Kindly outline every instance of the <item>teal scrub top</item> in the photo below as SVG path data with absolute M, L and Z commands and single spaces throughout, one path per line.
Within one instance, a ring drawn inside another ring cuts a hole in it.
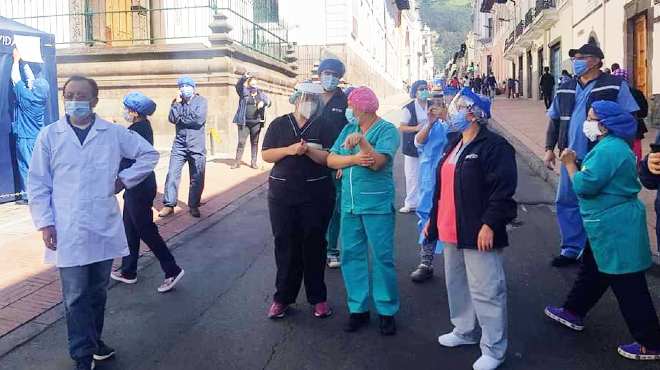
M 395 187 L 393 177 L 393 159 L 399 147 L 400 141 L 398 130 L 392 123 L 379 118 L 366 132 L 365 137 L 377 153 L 386 155 L 388 160 L 385 166 L 377 171 L 361 166 L 351 166 L 343 169 L 341 211 L 345 213 L 360 214 L 386 214 L 394 212 L 394 205 Z M 350 134 L 361 132 L 358 123 L 351 122 L 345 126 L 331 149 L 331 153 L 347 156 L 357 154 L 359 150 L 359 146 L 349 150 L 342 146 L 345 140 Z
M 649 244 L 645 206 L 637 199 L 641 188 L 638 178 L 636 159 L 628 143 L 620 138 L 608 134 L 586 156 L 581 170 L 573 178 L 573 188 L 578 197 L 580 210 L 584 224 L 599 271 L 608 274 L 622 274 L 642 271 L 650 267 L 652 262 Z

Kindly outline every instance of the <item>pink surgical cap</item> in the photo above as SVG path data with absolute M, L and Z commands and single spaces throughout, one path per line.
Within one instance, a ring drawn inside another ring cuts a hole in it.
M 350 94 L 348 98 L 348 103 L 353 106 L 360 111 L 368 113 L 374 113 L 378 110 L 379 106 L 379 102 L 377 97 L 373 91 L 367 87 L 363 86 L 354 89 Z

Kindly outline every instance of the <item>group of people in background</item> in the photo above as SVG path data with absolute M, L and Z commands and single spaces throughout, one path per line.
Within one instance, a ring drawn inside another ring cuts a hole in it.
M 497 82 L 492 74 L 461 82 L 453 75 L 441 88 L 423 80 L 412 83 L 409 98 L 396 125 L 380 117 L 378 95 L 367 86 L 341 90 L 340 83 L 347 70 L 340 60 L 328 57 L 318 65 L 318 82 L 299 82 L 290 98 L 291 112 L 273 119 L 266 130 L 261 151 L 262 160 L 273 165 L 269 175 L 268 208 L 273 236 L 276 271 L 275 290 L 266 317 L 283 320 L 304 285 L 312 316 L 325 319 L 333 314 L 325 281 L 325 267 L 341 268 L 349 315 L 343 330 L 354 333 L 370 323 L 373 302 L 381 335 L 395 335 L 400 302 L 395 262 L 394 234 L 396 223 L 394 162 L 400 147 L 403 156 L 406 194 L 400 213 L 415 213 L 418 219 L 415 243 L 419 245 L 420 262 L 409 276 L 416 283 L 427 281 L 434 275 L 433 257 L 442 252 L 452 331 L 438 336 L 439 344 L 446 347 L 480 344 L 481 355 L 472 365 L 475 370 L 495 370 L 505 361 L 508 344 L 507 292 L 503 250 L 510 245 L 506 226 L 516 218 L 517 162 L 512 144 L 487 126 Z M 108 279 L 136 284 L 140 241 L 144 241 L 159 261 L 165 278 L 157 290 L 162 293 L 172 290 L 184 275 L 153 221 L 152 207 L 156 194 L 155 167 L 160 156 L 153 146 L 153 133 L 149 118 L 156 110 L 156 102 L 138 91 L 123 97 L 124 117 L 130 127 L 111 124 L 93 112 L 99 100 L 96 81 L 75 75 L 63 87 L 65 114 L 57 123 L 44 127 L 36 138 L 27 180 L 31 214 L 47 248 L 47 259 L 59 268 L 68 328 L 70 354 L 79 369 L 90 370 L 95 362 L 112 357 L 115 351 L 101 340 Z M 611 286 L 635 342 L 617 347 L 620 355 L 637 360 L 660 360 L 660 327 L 644 274 L 651 264 L 644 205 L 639 201 L 640 181 L 652 190 L 660 187 L 660 145 L 644 159 L 639 142 L 646 108 L 627 83 L 627 73 L 618 66 L 609 74 L 601 72 L 604 55 L 598 47 L 588 44 L 570 51 L 575 77 L 563 79 L 556 92 L 547 67 L 540 83 L 549 112 L 545 163 L 550 167 L 561 160 L 560 181 L 557 196 L 557 217 L 561 234 L 561 254 L 551 262 L 556 268 L 580 262 L 580 272 L 563 306 L 546 306 L 545 315 L 575 331 L 584 330 L 586 315 Z M 170 104 L 168 120 L 176 127 L 160 218 L 173 215 L 182 168 L 187 161 L 190 171 L 189 214 L 200 218 L 201 194 L 204 188 L 207 100 L 198 93 L 194 79 L 184 76 L 177 80 L 178 90 Z M 239 168 L 248 136 L 251 143 L 251 167 L 257 168 L 259 135 L 265 123 L 265 110 L 272 103 L 251 74 L 242 75 L 235 87 L 240 100 L 233 122 L 238 125 L 238 144 L 232 168 Z M 123 218 L 115 195 L 123 190 L 124 201 Z M 28 91 L 38 99 L 40 84 L 35 81 Z M 121 269 L 111 271 L 113 258 L 122 257 Z

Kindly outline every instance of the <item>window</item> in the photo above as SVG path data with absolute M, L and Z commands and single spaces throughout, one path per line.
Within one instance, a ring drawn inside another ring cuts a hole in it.
M 253 0 L 253 6 L 254 22 L 259 23 L 276 23 L 279 21 L 278 0 Z

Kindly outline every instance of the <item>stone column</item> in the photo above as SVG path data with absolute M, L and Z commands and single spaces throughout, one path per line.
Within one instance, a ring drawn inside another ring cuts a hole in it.
M 212 22 L 209 26 L 212 32 L 209 36 L 209 41 L 211 45 L 216 47 L 223 46 L 228 46 L 233 44 L 233 40 L 230 36 L 229 33 L 233 28 L 229 22 L 228 17 L 221 11 L 217 11 L 219 12 L 212 17 L 214 18 Z

